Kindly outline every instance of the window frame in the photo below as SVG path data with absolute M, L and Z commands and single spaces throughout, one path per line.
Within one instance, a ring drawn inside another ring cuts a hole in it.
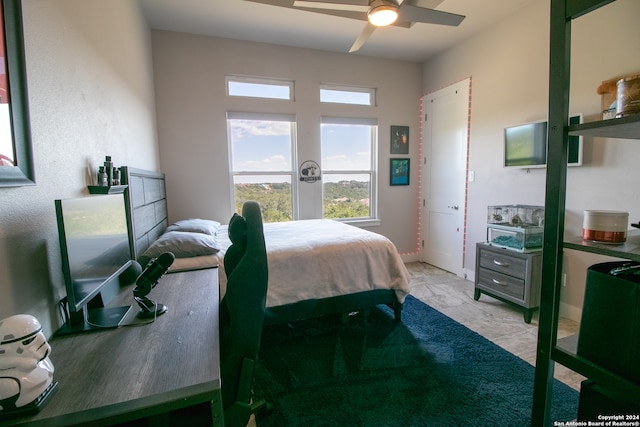
M 225 75 L 225 88 L 227 97 L 249 98 L 288 101 L 295 101 L 295 82 L 291 80 L 272 78 L 266 78 L 253 76 L 231 75 Z M 289 97 L 285 98 L 264 96 L 232 94 L 230 86 L 231 83 L 251 84 L 268 86 L 285 87 L 289 88 Z
M 320 104 L 332 104 L 351 105 L 363 107 L 373 107 L 377 106 L 377 92 L 376 88 L 363 87 L 351 86 L 335 84 L 321 83 L 319 88 Z M 364 94 L 369 94 L 369 103 L 365 104 L 362 103 L 344 102 L 332 100 L 333 101 L 323 101 L 323 91 L 339 92 L 359 94 L 366 93 Z
M 235 212 L 235 188 L 234 177 L 239 176 L 281 176 L 285 175 L 290 177 L 291 186 L 292 220 L 297 220 L 299 216 L 298 199 L 298 185 L 297 181 L 298 177 L 297 166 L 297 117 L 293 114 L 227 111 L 226 115 L 227 127 L 227 139 L 229 168 L 230 198 L 231 205 Z M 290 148 L 291 164 L 291 170 L 265 171 L 235 171 L 233 165 L 233 142 L 231 136 L 231 120 L 277 121 L 289 122 L 290 126 L 290 132 L 291 144 Z
M 351 223 L 357 223 L 361 225 L 376 225 L 380 223 L 378 215 L 378 168 L 379 164 L 378 159 L 378 143 L 379 127 L 378 120 L 374 118 L 341 117 L 331 116 L 322 116 L 320 121 L 321 131 L 320 149 L 321 153 L 321 165 L 323 178 L 322 185 L 322 217 L 324 220 L 324 203 L 325 181 L 324 177 L 332 175 L 364 175 L 368 174 L 370 176 L 369 201 L 369 217 L 345 218 L 338 218 L 335 220 Z M 322 125 L 359 125 L 370 126 L 370 169 L 366 170 L 330 170 L 326 169 L 323 163 L 323 150 Z

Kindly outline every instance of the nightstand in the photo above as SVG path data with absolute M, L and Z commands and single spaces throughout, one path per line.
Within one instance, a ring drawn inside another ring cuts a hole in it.
M 542 251 L 523 253 L 493 246 L 486 243 L 477 243 L 474 299 L 478 301 L 482 293 L 506 302 L 516 304 L 524 309 L 524 322 L 530 323 L 534 310 L 539 306 L 540 298 L 542 255 Z

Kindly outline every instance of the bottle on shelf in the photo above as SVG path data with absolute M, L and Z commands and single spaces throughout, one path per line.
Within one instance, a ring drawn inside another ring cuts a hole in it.
M 108 186 L 108 181 L 104 166 L 100 166 L 97 175 L 97 185 L 105 187 Z
M 112 171 L 112 186 L 119 186 L 120 184 L 120 170 L 117 168 L 113 168 Z
M 107 178 L 107 186 L 110 186 L 114 184 L 112 184 L 113 174 L 113 163 L 111 160 L 111 156 L 106 156 L 105 159 L 104 165 L 105 171 Z

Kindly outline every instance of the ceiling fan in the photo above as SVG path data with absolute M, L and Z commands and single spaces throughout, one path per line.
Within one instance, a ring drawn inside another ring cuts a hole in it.
M 391 25 L 409 28 L 415 23 L 423 23 L 453 26 L 458 26 L 466 16 L 435 10 L 434 8 L 441 4 L 444 0 L 331 0 L 327 1 L 307 0 L 248 0 L 255 2 L 332 15 L 367 21 L 366 25 L 348 52 L 358 51 L 377 28 Z

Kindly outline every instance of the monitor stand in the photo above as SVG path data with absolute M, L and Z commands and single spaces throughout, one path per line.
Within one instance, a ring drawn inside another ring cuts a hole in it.
M 119 327 L 132 306 L 124 306 L 120 307 L 93 308 L 88 310 L 87 323 L 91 326 L 99 329 L 102 328 L 114 328 Z
M 104 307 L 87 309 L 86 320 L 83 312 L 71 313 L 71 319 L 63 325 L 55 334 L 57 336 L 71 335 L 86 332 L 100 331 L 106 329 L 111 329 L 119 327 L 133 306 L 123 306 L 121 307 Z

